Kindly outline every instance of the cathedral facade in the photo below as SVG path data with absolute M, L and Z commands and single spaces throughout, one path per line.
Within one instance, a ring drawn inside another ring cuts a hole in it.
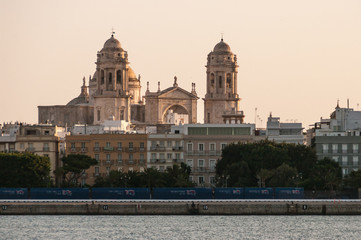
M 128 53 L 122 47 L 120 43 L 112 34 L 110 38 L 104 44 L 103 48 L 97 53 L 96 70 L 93 76 L 89 78 L 89 84 L 87 87 L 84 77 L 81 92 L 79 96 L 69 101 L 67 105 L 43 106 L 38 106 L 38 123 L 51 123 L 60 126 L 71 126 L 78 124 L 98 125 L 107 120 L 122 120 L 136 124 L 169 124 L 167 114 L 172 113 L 177 113 L 186 119 L 186 123 L 197 123 L 197 97 L 194 83 L 192 83 L 192 91 L 189 92 L 179 87 L 175 79 L 173 86 L 161 91 L 158 83 L 158 92 L 149 92 L 149 83 L 148 84 L 146 93 L 142 101 L 141 92 L 141 85 L 140 76 L 137 77 L 130 65 L 128 58 Z

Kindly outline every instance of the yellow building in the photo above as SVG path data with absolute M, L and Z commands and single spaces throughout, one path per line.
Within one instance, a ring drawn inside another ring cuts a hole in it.
M 126 172 L 131 171 L 143 171 L 147 167 L 146 162 L 147 138 L 147 134 L 91 134 L 89 135 L 71 135 L 66 137 L 66 154 L 84 154 L 96 159 L 98 164 L 89 168 L 83 175 L 81 181 L 82 185 L 86 184 L 93 185 L 97 177 L 104 177 L 108 175 L 110 171 L 115 170 Z

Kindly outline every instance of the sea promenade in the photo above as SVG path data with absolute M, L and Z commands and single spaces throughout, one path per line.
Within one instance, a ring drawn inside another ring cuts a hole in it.
M 361 200 L 338 200 L 333 200 L 192 200 L 92 200 L 0 200 L 1 207 L 0 211 L 0 215 L 361 215 Z

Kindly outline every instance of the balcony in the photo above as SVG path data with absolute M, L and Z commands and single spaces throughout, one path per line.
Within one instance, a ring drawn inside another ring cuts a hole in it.
M 106 152 L 110 152 L 114 151 L 114 147 L 103 147 L 103 151 Z
M 183 151 L 183 146 L 176 146 L 171 149 L 174 151 Z
M 117 150 L 117 151 L 122 152 L 123 150 L 123 148 L 122 147 L 118 147 Z
M 183 159 L 173 159 L 174 164 L 175 163 L 179 163 L 183 162 Z
M 194 167 L 196 168 L 192 168 L 192 172 L 195 173 L 211 173 L 215 172 L 215 168 L 203 167 Z
M 105 166 L 110 166 L 114 165 L 114 160 L 103 160 L 99 162 L 102 164 L 100 165 Z
M 34 147 L 30 147 L 25 150 L 27 152 L 35 152 L 35 148 Z
M 84 153 L 84 152 L 88 152 L 88 148 L 86 147 L 84 147 L 79 150 Z
M 165 151 L 166 149 L 166 147 L 164 146 L 153 146 L 149 149 L 152 151 Z
M 99 152 L 100 151 L 100 147 L 95 147 L 93 148 L 94 152 Z
M 50 148 L 48 147 L 43 147 L 43 151 L 45 152 L 49 152 L 50 150 Z

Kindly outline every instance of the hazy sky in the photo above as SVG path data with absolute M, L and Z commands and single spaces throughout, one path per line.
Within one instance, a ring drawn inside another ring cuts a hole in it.
M 356 110 L 361 102 L 361 0 L 273 0 L 171 1 L 133 1 L 89 1 L 58 1 L 0 0 L 0 82 L 0 122 L 17 121 L 37 123 L 37 105 L 64 105 L 79 94 L 83 76 L 87 78 L 95 72 L 96 53 L 102 48 L 114 27 L 115 35 L 129 55 L 130 66 L 141 76 L 142 94 L 146 91 L 146 81 L 150 82 L 150 91 L 156 91 L 159 80 L 163 89 L 172 86 L 175 74 L 180 87 L 191 92 L 191 83 L 195 82 L 198 95 L 198 122 L 203 122 L 203 100 L 206 90 L 206 66 L 207 55 L 220 40 L 222 32 L 233 53 L 237 54 L 239 67 L 238 80 L 238 93 L 242 99 L 241 108 L 246 113 L 245 121 L 251 123 L 255 122 L 255 108 L 258 108 L 257 127 L 264 126 L 270 112 L 285 122 L 292 119 L 303 123 L 304 128 L 323 117 L 329 117 L 339 98 L 341 107 L 346 107 L 346 100 L 350 98 L 350 106 Z

